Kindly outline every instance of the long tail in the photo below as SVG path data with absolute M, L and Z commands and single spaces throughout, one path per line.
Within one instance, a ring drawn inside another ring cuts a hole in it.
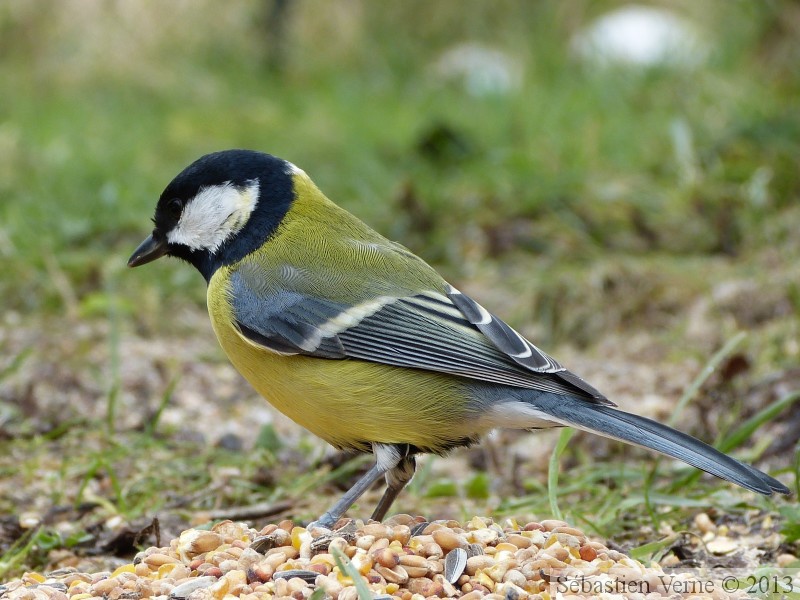
M 742 463 L 689 435 L 647 418 L 618 410 L 614 408 L 570 398 L 565 401 L 563 397 L 539 398 L 534 404 L 536 408 L 551 416 L 560 423 L 614 439 L 651 449 L 689 464 L 699 469 L 748 489 L 768 496 L 774 493 L 790 494 L 790 490 L 779 481 L 749 465 Z

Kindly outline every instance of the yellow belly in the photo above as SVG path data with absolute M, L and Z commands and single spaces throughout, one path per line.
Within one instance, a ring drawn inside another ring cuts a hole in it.
M 285 356 L 257 346 L 245 340 L 234 327 L 231 309 L 225 294 L 212 280 L 208 298 L 209 312 L 214 330 L 223 349 L 235 367 L 259 393 L 275 407 L 294 421 L 337 448 L 362 448 L 369 443 L 407 443 L 428 451 L 442 451 L 483 433 L 475 429 L 478 415 L 470 414 L 464 392 L 464 381 L 456 377 L 420 370 L 405 369 L 357 360 L 332 360 L 295 355 Z

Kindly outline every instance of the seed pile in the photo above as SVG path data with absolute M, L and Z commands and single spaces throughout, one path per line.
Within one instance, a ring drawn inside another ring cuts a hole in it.
M 303 600 L 311 597 L 350 600 L 358 598 L 357 584 L 367 586 L 373 598 L 398 598 L 405 600 L 444 598 L 554 599 L 558 580 L 586 578 L 596 582 L 637 582 L 646 593 L 604 594 L 567 588 L 559 597 L 659 598 L 676 596 L 659 568 L 647 568 L 634 559 L 592 540 L 562 521 L 549 520 L 521 525 L 512 519 L 499 523 L 477 517 L 463 525 L 455 521 L 425 522 L 422 518 L 399 514 L 383 523 L 352 521 L 334 531 L 302 528 L 287 520 L 258 531 L 242 523 L 223 521 L 209 530 L 188 529 L 166 547 L 152 547 L 137 554 L 133 561 L 110 572 L 88 574 L 69 568 L 45 574 L 27 573 L 20 579 L 0 586 L 0 598 L 14 600 L 137 600 L 148 598 L 163 600 L 261 600 L 276 598 Z M 728 598 L 723 593 L 709 597 Z

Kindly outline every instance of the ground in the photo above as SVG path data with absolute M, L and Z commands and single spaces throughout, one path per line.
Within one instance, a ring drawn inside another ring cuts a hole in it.
M 240 146 L 267 151 L 297 163 L 336 202 L 430 261 L 449 279 L 628 410 L 664 420 L 776 475 L 796 493 L 789 498 L 764 499 L 665 460 L 587 435 L 497 433 L 479 447 L 425 459 L 397 511 L 468 523 L 476 515 L 532 521 L 558 516 L 614 549 L 667 563 L 797 564 L 800 411 L 796 411 L 800 348 L 800 168 L 800 70 L 800 13 L 796 2 L 742 3 L 662 3 L 692 25 L 705 49 L 687 63 L 609 64 L 575 52 L 576 43 L 596 19 L 619 7 L 619 2 L 405 2 L 401 4 L 236 1 L 222 14 L 210 0 L 164 4 L 34 1 L 0 6 L 0 89 L 0 262 L 0 579 L 74 563 L 99 571 L 155 543 L 157 517 L 163 544 L 186 528 L 232 517 L 260 528 L 289 517 L 303 523 L 317 516 L 367 464 L 338 455 L 269 408 L 234 372 L 217 346 L 204 311 L 204 283 L 190 268 L 172 261 L 129 272 L 124 262 L 151 227 L 149 220 L 160 191 L 179 170 L 205 152 Z M 364 516 L 379 495 L 375 489 L 351 513 Z
M 91 556 L 92 564 L 123 562 L 136 543 L 153 543 L 151 530 L 135 541 L 133 533 L 159 519 L 161 535 L 169 539 L 188 526 L 220 518 L 241 519 L 258 526 L 286 517 L 308 520 L 321 513 L 367 463 L 348 461 L 273 410 L 252 391 L 221 354 L 203 309 L 189 305 L 169 324 L 150 332 L 133 319 L 52 319 L 42 326 L 10 312 L 1 342 L 9 358 L 0 390 L 12 411 L 5 415 L 2 468 L 3 531 L 11 572 L 43 562 L 49 568 Z M 795 267 L 766 250 L 743 265 L 729 261 L 677 271 L 708 293 L 666 300 L 652 294 L 655 288 L 669 295 L 671 275 L 644 263 L 592 265 L 583 276 L 598 279 L 602 287 L 573 308 L 578 322 L 597 312 L 603 315 L 597 328 L 608 327 L 587 350 L 565 343 L 551 352 L 626 409 L 668 422 L 727 448 L 796 486 L 791 450 L 799 427 L 789 402 L 800 381 L 800 370 L 769 368 L 774 346 L 796 353 L 796 320 L 784 311 L 781 290 L 793 280 Z M 659 540 L 668 540 L 656 552 L 662 560 L 748 564 L 794 553 L 791 500 L 766 500 L 706 476 L 697 481 L 693 470 L 663 460 L 653 481 L 647 481 L 656 465 L 652 455 L 581 433 L 572 438 L 561 457 L 557 502 L 566 519 L 614 547 L 629 549 Z M 512 516 L 521 521 L 553 516 L 545 482 L 557 432 L 518 433 L 498 432 L 479 447 L 424 459 L 416 480 L 394 509 L 431 518 L 465 520 L 475 515 Z M 536 297 L 501 289 L 501 282 L 522 281 L 522 258 L 494 271 L 482 271 L 459 285 L 500 313 L 521 314 Z M 739 439 L 735 433 L 740 424 L 783 400 L 784 411 L 765 415 L 758 430 Z M 648 295 L 655 315 L 625 326 L 627 305 L 646 301 L 636 295 Z M 765 261 L 773 264 L 768 276 L 756 290 L 751 279 L 734 279 L 739 268 L 749 272 Z M 373 491 L 350 512 L 356 516 L 369 511 L 380 491 Z M 12 560 L 20 545 L 35 540 L 37 551 Z M 699 377 L 700 385 L 676 416 L 676 406 Z M 750 322 L 747 335 L 739 334 L 739 322 Z M 699 543 L 717 541 L 718 553 Z M 54 343 L 51 331 L 69 331 Z M 521 322 L 522 331 L 535 331 L 535 324 Z M 702 286 L 691 278 L 705 271 Z M 648 493 L 652 508 L 642 510 Z

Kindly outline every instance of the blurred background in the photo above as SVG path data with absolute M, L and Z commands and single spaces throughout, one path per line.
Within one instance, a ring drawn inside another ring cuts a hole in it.
M 310 519 L 327 499 L 309 499 L 308 490 L 324 484 L 334 493 L 362 463 L 346 463 L 272 411 L 251 392 L 222 357 L 207 321 L 203 281 L 190 267 L 168 260 L 129 272 L 124 261 L 150 229 L 150 218 L 160 191 L 183 167 L 204 153 L 234 147 L 264 150 L 302 167 L 331 199 L 432 262 L 442 273 L 630 410 L 669 420 L 681 398 L 678 426 L 710 441 L 725 441 L 747 418 L 760 416 L 761 434 L 735 438 L 739 454 L 796 482 L 799 411 L 780 413 L 800 384 L 800 67 L 800 3 L 791 0 L 621 3 L 613 1 L 316 2 L 309 0 L 174 0 L 170 2 L 11 0 L 0 4 L 0 406 L 1 470 L 9 488 L 0 507 L 11 518 L 0 535 L 6 546 L 32 530 L 55 532 L 51 552 L 96 541 L 115 527 L 155 512 L 180 514 L 176 527 L 229 506 L 291 499 L 273 513 Z M 544 479 L 556 434 L 518 437 L 496 436 L 487 448 L 429 462 L 402 508 L 462 518 L 465 514 L 549 514 Z M 619 510 L 635 510 L 618 500 L 641 488 L 653 461 L 605 463 L 620 447 L 576 436 L 562 458 L 571 475 L 571 518 L 590 522 L 599 535 L 617 534 Z M 704 478 L 697 506 L 726 493 L 731 507 L 742 501 L 739 492 Z M 70 519 L 53 516 L 54 507 L 69 507 Z

